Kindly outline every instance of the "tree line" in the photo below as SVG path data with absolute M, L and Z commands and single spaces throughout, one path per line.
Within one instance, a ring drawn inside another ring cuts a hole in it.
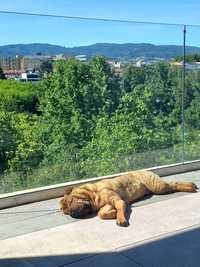
M 196 54 L 198 53 L 194 54 L 187 54 L 185 57 L 186 62 L 190 63 L 195 62 L 200 62 L 200 54 Z M 182 56 L 177 56 L 176 58 L 175 56 L 175 61 L 178 62 L 179 62 L 183 61 L 184 57 Z

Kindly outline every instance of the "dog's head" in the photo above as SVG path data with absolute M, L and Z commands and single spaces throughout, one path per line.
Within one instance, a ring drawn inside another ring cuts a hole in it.
M 64 212 L 62 213 L 67 214 L 74 218 L 83 218 L 92 213 L 93 213 L 93 209 L 91 204 L 88 198 L 84 196 L 86 195 L 85 194 L 81 194 L 81 190 L 77 193 L 79 194 L 74 194 L 72 193 L 73 187 L 68 187 L 63 198 L 60 201 L 60 209 Z

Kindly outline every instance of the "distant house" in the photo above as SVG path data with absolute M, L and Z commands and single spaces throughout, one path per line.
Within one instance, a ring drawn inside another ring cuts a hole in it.
M 4 75 L 5 75 L 7 79 L 13 79 L 11 80 L 16 79 L 18 80 L 21 76 L 24 71 L 20 70 L 6 70 L 5 72 L 4 70 Z
M 52 56 L 52 60 L 54 61 L 63 60 L 68 60 L 66 59 L 70 58 L 70 56 L 62 54 L 57 54 L 59 55 Z
M 191 70 L 200 69 L 200 62 L 195 62 L 187 63 L 186 61 L 185 65 L 186 69 Z M 183 61 L 179 62 L 175 62 L 177 61 L 169 63 L 174 66 L 181 67 L 183 67 Z
M 30 81 L 32 82 L 36 82 L 40 80 L 39 73 L 37 72 L 25 72 L 21 74 L 20 81 L 26 82 Z
M 141 60 L 136 61 L 135 65 L 137 66 L 135 67 L 141 67 L 146 65 L 147 64 L 143 59 L 139 59 Z
M 17 71 L 22 69 L 21 62 L 22 57 L 21 57 L 17 55 L 14 57 L 1 57 L 0 60 L 0 65 L 4 72 L 11 71 Z
M 76 58 L 74 59 L 76 59 L 82 62 L 86 62 L 87 60 L 87 56 L 85 55 L 78 55 L 74 57 Z
M 27 70 L 39 70 L 41 65 L 44 61 L 52 60 L 52 57 L 50 56 L 39 55 L 35 55 L 33 56 L 26 56 L 22 57 L 21 61 L 22 69 Z
M 107 60 L 107 62 L 112 68 L 116 69 L 120 69 L 121 67 L 121 62 L 120 61 L 112 60 Z

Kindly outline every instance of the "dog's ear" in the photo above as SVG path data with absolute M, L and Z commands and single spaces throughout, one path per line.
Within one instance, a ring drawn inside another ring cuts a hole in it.
M 74 187 L 72 186 L 68 186 L 65 190 L 64 195 L 69 195 L 70 194 Z
M 68 197 L 66 196 L 59 201 L 59 206 L 60 210 L 62 210 L 64 214 L 68 214 L 68 205 L 69 207 L 68 201 Z
M 60 211 L 61 210 L 63 210 L 64 198 L 62 198 L 59 202 Z

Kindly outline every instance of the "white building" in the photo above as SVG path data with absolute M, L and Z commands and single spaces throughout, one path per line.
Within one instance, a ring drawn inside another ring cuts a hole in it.
M 29 82 L 27 81 L 36 82 L 40 80 L 39 75 L 39 73 L 37 72 L 25 72 L 21 74 L 21 76 L 20 80 L 24 82 Z
M 115 69 L 120 69 L 121 67 L 121 62 L 120 61 L 112 60 L 108 60 L 107 63 L 112 67 Z
M 85 55 L 78 55 L 74 57 L 76 58 L 74 59 L 76 59 L 82 62 L 86 62 L 87 60 L 87 56 Z
M 136 65 L 135 63 L 136 67 L 141 67 L 146 65 L 146 62 L 142 59 L 141 58 L 140 60 L 136 61 Z

